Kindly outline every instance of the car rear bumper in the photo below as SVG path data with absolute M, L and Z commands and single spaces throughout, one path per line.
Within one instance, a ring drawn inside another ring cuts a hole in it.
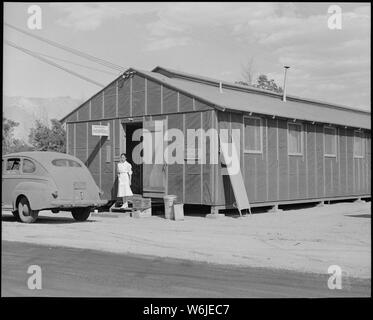
M 108 202 L 108 200 L 99 200 L 91 201 L 85 200 L 75 201 L 73 204 L 71 200 L 55 200 L 50 203 L 55 207 L 65 208 L 84 207 L 98 207 L 106 205 Z

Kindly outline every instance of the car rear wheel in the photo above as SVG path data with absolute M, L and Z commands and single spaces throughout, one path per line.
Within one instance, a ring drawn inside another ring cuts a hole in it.
M 90 208 L 77 208 L 72 210 L 72 214 L 73 218 L 77 221 L 83 221 L 87 220 L 90 215 Z
M 20 221 L 24 223 L 32 223 L 36 221 L 38 216 L 39 211 L 31 209 L 28 199 L 25 197 L 23 197 L 19 200 L 18 205 L 18 210 L 13 212 L 14 216 Z

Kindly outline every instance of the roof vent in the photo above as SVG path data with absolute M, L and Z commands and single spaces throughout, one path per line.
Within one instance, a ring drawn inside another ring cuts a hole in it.
M 283 99 L 282 99 L 285 103 L 286 101 L 286 81 L 287 69 L 291 68 L 288 66 L 284 66 L 284 76 L 283 91 Z
M 219 92 L 222 93 L 223 93 L 223 91 L 222 82 L 219 82 Z

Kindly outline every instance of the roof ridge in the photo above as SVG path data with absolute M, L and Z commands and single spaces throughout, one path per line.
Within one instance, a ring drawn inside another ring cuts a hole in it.
M 229 89 L 249 92 L 265 94 L 271 96 L 282 97 L 282 94 L 271 91 L 258 88 L 251 86 L 247 86 L 234 83 L 223 80 L 193 74 L 185 73 L 185 72 L 159 66 L 157 66 L 150 71 L 152 72 L 159 73 L 163 75 L 169 77 L 158 71 L 162 70 L 173 75 L 177 78 L 208 84 L 215 84 L 219 85 L 221 82 L 223 86 L 229 87 Z M 371 111 L 360 108 L 353 108 L 349 106 L 339 104 L 315 99 L 307 98 L 292 95 L 288 95 L 285 97 L 289 100 L 297 101 L 301 101 L 316 104 L 321 104 L 327 107 L 342 109 L 370 114 L 371 114 Z

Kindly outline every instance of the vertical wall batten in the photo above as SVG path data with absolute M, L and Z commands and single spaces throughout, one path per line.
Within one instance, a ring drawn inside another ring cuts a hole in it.
M 214 165 L 215 170 L 214 171 L 215 180 L 214 183 L 215 188 L 214 193 L 214 203 L 217 204 L 219 199 L 219 191 L 220 186 L 219 181 L 219 175 L 220 169 L 219 171 L 220 161 L 220 151 L 219 147 L 220 145 L 219 138 L 218 136 L 217 146 L 216 146 L 218 150 L 217 151 L 218 156 L 218 160 L 216 165 Z M 213 124 L 214 122 L 214 128 L 219 132 L 218 112 L 219 111 L 214 110 L 214 119 Z
M 300 197 L 300 174 L 299 163 L 300 159 L 297 159 L 296 163 L 297 165 L 297 196 Z
M 103 138 L 99 137 L 99 187 L 101 191 L 102 185 L 102 162 L 101 155 L 102 151 L 101 153 L 102 145 L 102 139 Z M 103 122 L 99 122 L 100 126 L 102 123 Z
M 366 174 L 365 183 L 365 192 L 367 193 L 369 192 L 368 183 L 368 179 L 370 178 L 368 173 L 369 171 L 369 167 L 368 169 L 369 164 L 368 159 L 368 134 L 366 134 L 365 137 L 365 159 L 364 157 L 365 163 L 365 176 Z
M 305 127 L 305 140 L 304 138 L 305 144 L 305 154 L 306 178 L 306 197 L 309 197 L 309 185 L 308 180 L 309 182 L 308 162 L 308 129 L 308 125 L 306 122 Z
M 177 112 L 180 112 L 180 94 L 181 93 L 177 92 Z
M 105 118 L 104 112 L 105 106 L 105 99 L 104 90 L 102 93 L 102 118 Z
M 277 161 L 277 167 L 276 165 L 277 171 L 277 198 L 279 201 L 280 197 L 280 187 L 279 189 L 280 183 L 280 172 L 279 155 L 279 122 L 277 118 L 276 120 L 276 124 L 277 128 L 276 133 L 277 143 L 276 143 Z
M 203 163 L 202 158 L 203 160 L 205 152 L 204 147 L 205 147 L 203 142 L 202 142 L 201 143 L 201 150 L 197 150 L 201 152 L 200 158 L 200 182 L 201 196 L 200 200 L 202 204 L 203 202 Z M 204 113 L 200 112 L 200 126 L 202 131 L 204 127 L 203 124 L 203 114 Z M 201 142 L 202 140 L 201 138 Z
M 333 162 L 334 161 L 330 160 L 331 166 L 330 182 L 331 188 L 331 193 L 335 192 L 334 191 L 334 178 L 333 180 L 334 174 L 333 175 L 334 171 L 334 167 Z
M 338 147 L 338 193 L 341 194 L 341 160 L 340 162 L 341 155 L 340 138 L 341 133 L 340 132 L 340 128 L 337 128 L 337 133 L 338 137 L 337 141 Z
M 69 147 L 70 147 L 69 144 L 69 125 L 70 124 L 66 123 L 66 151 L 69 155 L 70 154 Z
M 241 129 L 242 131 L 242 144 L 241 153 L 242 151 L 241 160 L 242 166 L 241 173 L 243 176 L 244 178 L 245 170 L 245 155 L 244 150 L 245 146 L 244 144 L 245 134 L 245 130 L 244 117 L 242 117 Z
M 89 124 L 87 121 L 86 126 L 86 163 L 88 166 L 89 150 L 89 145 L 88 141 L 89 137 Z
M 345 166 L 346 183 L 345 186 L 345 194 L 347 195 L 349 192 L 349 180 L 350 180 L 348 176 L 348 131 L 345 127 L 344 131 L 345 133 L 345 161 L 346 159 Z
M 163 84 L 162 86 L 161 84 L 160 89 L 161 102 L 160 104 L 161 110 L 161 114 L 163 114 Z
M 353 130 L 352 132 L 352 174 L 353 184 L 353 188 L 352 192 L 355 193 L 355 185 L 356 187 L 355 180 L 355 165 L 354 148 L 354 136 L 355 134 Z
M 233 146 L 232 123 L 232 114 L 230 111 L 229 116 L 229 127 L 228 142 L 231 142 Z M 229 201 L 234 201 L 233 198 L 234 200 L 233 192 L 232 188 L 230 188 Z M 195 108 L 195 99 L 193 99 L 193 100 L 194 110 Z M 233 152 L 233 149 L 232 150 Z
M 268 156 L 268 122 L 267 118 L 265 119 L 266 133 L 266 199 L 268 202 L 269 198 L 269 177 Z
M 144 85 L 145 91 L 144 95 L 145 95 L 144 99 L 145 107 L 145 115 L 149 114 L 148 113 L 148 104 L 147 89 L 147 78 L 144 78 L 145 83 Z
M 169 181 L 168 183 L 169 172 L 169 168 L 167 162 L 165 165 L 165 176 L 166 174 L 165 181 L 165 194 L 167 195 L 169 194 L 168 191 L 169 188 L 168 187 Z M 169 117 L 170 116 L 166 115 L 164 120 L 164 129 L 166 133 L 168 129 L 168 125 Z M 165 143 L 166 142 L 163 142 L 163 146 Z M 164 158 L 164 154 L 163 153 L 163 158 Z M 164 159 L 163 160 L 164 163 Z M 163 100 L 163 97 L 162 98 Z
M 116 146 L 116 138 L 115 140 L 116 133 L 116 129 L 115 125 L 116 121 L 115 118 L 112 122 L 113 130 L 113 134 L 112 145 L 113 143 L 112 150 L 112 156 L 113 162 L 112 160 L 113 170 L 113 182 L 115 182 L 116 174 L 115 162 Z
M 323 136 L 322 143 L 323 144 L 322 147 L 323 152 L 322 156 L 323 162 L 323 195 L 325 198 L 326 194 L 326 180 L 325 182 L 326 177 L 325 162 L 324 149 L 325 151 L 324 138 L 324 128 L 322 131 Z
M 115 117 L 118 117 L 118 81 L 116 81 L 116 110 Z
M 133 114 L 133 79 L 134 78 L 130 77 L 130 98 L 129 96 L 130 100 L 130 115 L 132 118 Z
M 76 123 L 74 123 L 74 128 L 73 126 L 74 130 L 74 142 L 73 155 L 76 156 Z
M 315 195 L 317 198 L 318 194 L 318 176 L 317 159 L 317 131 L 316 126 L 314 126 L 315 132 L 314 130 L 315 136 L 314 141 L 315 141 L 314 145 L 315 145 L 314 153 L 315 159 L 314 158 L 315 162 Z
M 92 110 L 90 109 L 92 109 L 91 105 L 92 103 L 90 99 L 89 106 L 89 120 L 92 120 Z
M 290 157 L 288 153 L 288 148 L 286 152 L 287 154 L 287 180 L 288 178 L 287 185 L 288 191 L 287 195 L 287 199 L 290 199 L 290 162 L 289 164 L 290 160 L 289 157 Z M 286 129 L 286 139 L 288 142 L 288 129 Z M 286 147 L 289 148 L 289 145 Z
M 182 189 L 183 195 L 183 201 L 185 204 L 185 187 L 186 173 L 185 154 L 184 152 L 183 159 L 184 159 L 183 164 L 183 191 Z M 184 138 L 186 135 L 186 131 L 185 118 L 185 114 L 184 112 L 182 116 L 183 120 L 183 130 Z M 184 145 L 185 147 L 185 143 L 184 141 Z

